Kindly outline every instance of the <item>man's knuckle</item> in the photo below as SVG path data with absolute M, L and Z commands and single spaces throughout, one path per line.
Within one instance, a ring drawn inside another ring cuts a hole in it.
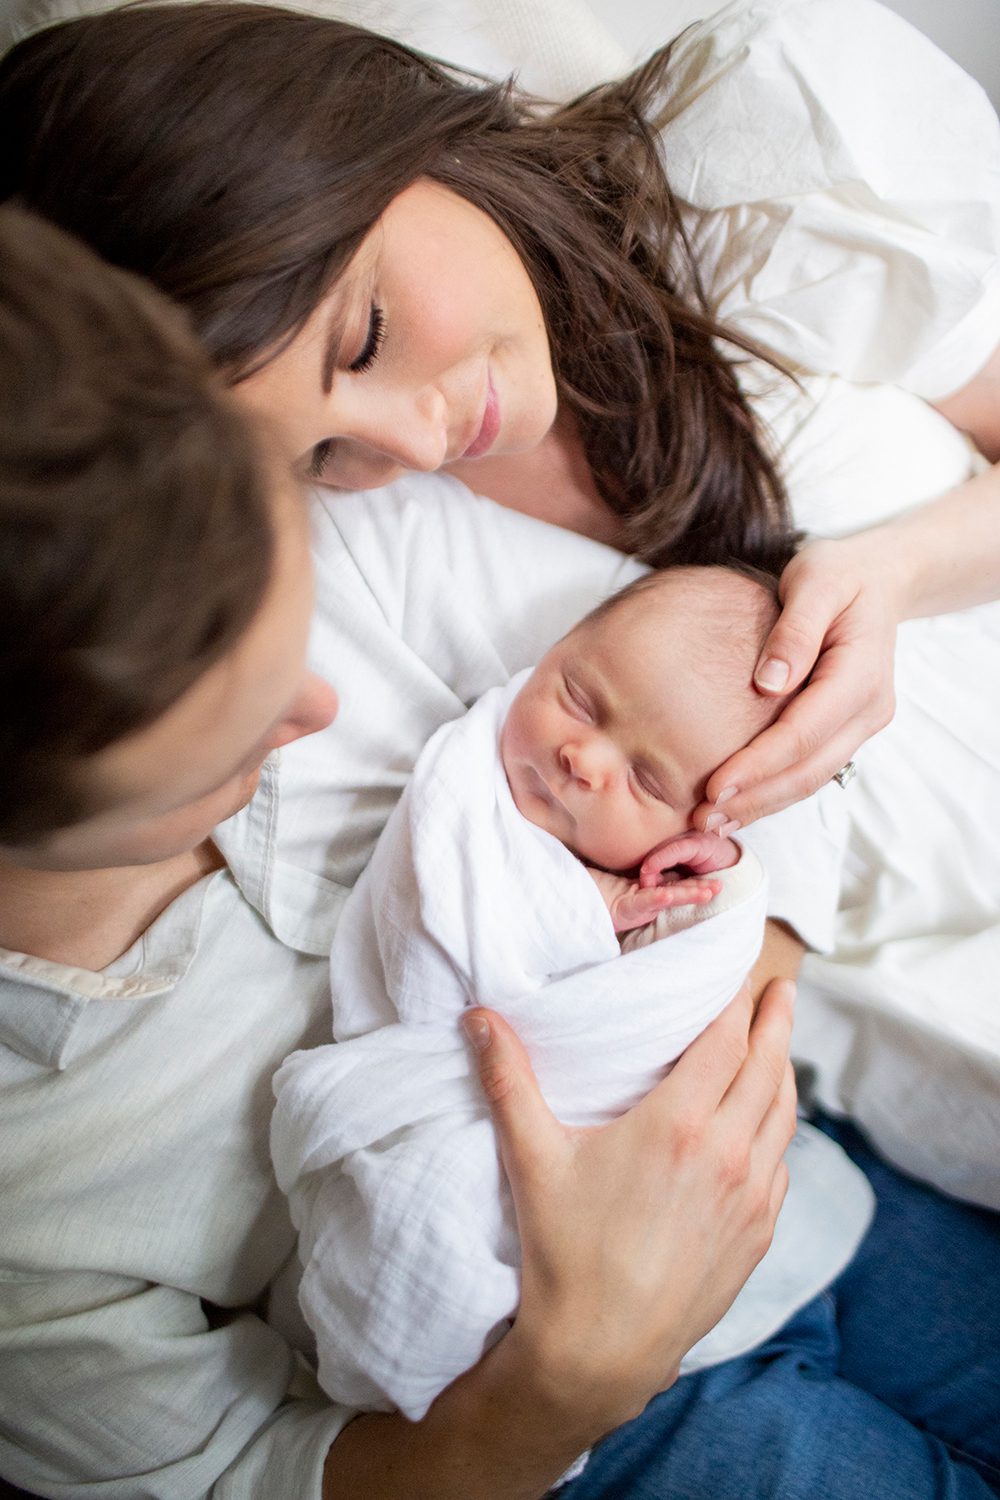
M 510 1099 L 515 1091 L 515 1080 L 510 1068 L 502 1063 L 483 1063 L 480 1068 L 480 1080 L 483 1091 L 489 1103 L 495 1105 Z
M 689 1114 L 677 1114 L 672 1123 L 672 1145 L 675 1158 L 681 1162 L 689 1160 L 700 1152 L 704 1139 L 704 1123 L 697 1115 Z
M 747 1184 L 750 1172 L 750 1159 L 748 1147 L 742 1143 L 736 1143 L 728 1148 L 720 1157 L 720 1173 L 723 1183 L 730 1188 L 742 1188 Z M 757 1217 L 760 1211 L 757 1193 L 751 1190 L 749 1196 L 749 1205 L 753 1219 Z
M 790 1179 L 789 1171 L 786 1163 L 783 1159 L 778 1165 L 773 1181 L 771 1197 L 772 1211 L 772 1230 L 788 1190 Z

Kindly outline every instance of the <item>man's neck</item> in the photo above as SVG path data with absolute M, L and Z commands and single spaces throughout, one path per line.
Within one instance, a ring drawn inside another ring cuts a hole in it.
M 99 971 L 123 955 L 171 903 L 202 876 L 221 866 L 222 860 L 213 843 L 207 841 L 195 849 L 156 864 L 82 871 L 64 871 L 27 868 L 0 861 L 0 947 L 80 968 Z

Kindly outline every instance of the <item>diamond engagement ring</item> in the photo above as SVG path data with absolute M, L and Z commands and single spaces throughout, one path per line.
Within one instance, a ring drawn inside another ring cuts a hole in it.
M 856 774 L 856 766 L 854 760 L 849 760 L 842 768 L 835 773 L 831 779 L 835 782 L 844 790 Z

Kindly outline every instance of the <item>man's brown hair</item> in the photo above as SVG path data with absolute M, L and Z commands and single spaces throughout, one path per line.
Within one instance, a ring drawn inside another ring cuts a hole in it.
M 178 312 L 144 282 L 107 265 L 61 231 L 31 214 L 0 209 L 0 704 L 0 843 L 19 844 L 78 820 L 88 809 L 79 771 L 84 758 L 158 718 L 240 637 L 261 601 L 272 566 L 273 534 L 263 465 L 248 430 Z

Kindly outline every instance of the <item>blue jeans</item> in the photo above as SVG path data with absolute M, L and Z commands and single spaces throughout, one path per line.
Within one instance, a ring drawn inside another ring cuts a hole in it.
M 651 1402 L 641 1417 L 606 1438 L 595 1450 L 583 1475 L 557 1492 L 561 1500 L 822 1500 L 983 1500 L 1000 1494 L 1000 1216 L 955 1202 L 898 1173 L 872 1153 L 854 1128 L 828 1120 L 819 1121 L 868 1175 L 879 1200 L 874 1224 L 853 1262 L 832 1287 L 797 1314 L 784 1328 L 751 1354 L 684 1378 Z

